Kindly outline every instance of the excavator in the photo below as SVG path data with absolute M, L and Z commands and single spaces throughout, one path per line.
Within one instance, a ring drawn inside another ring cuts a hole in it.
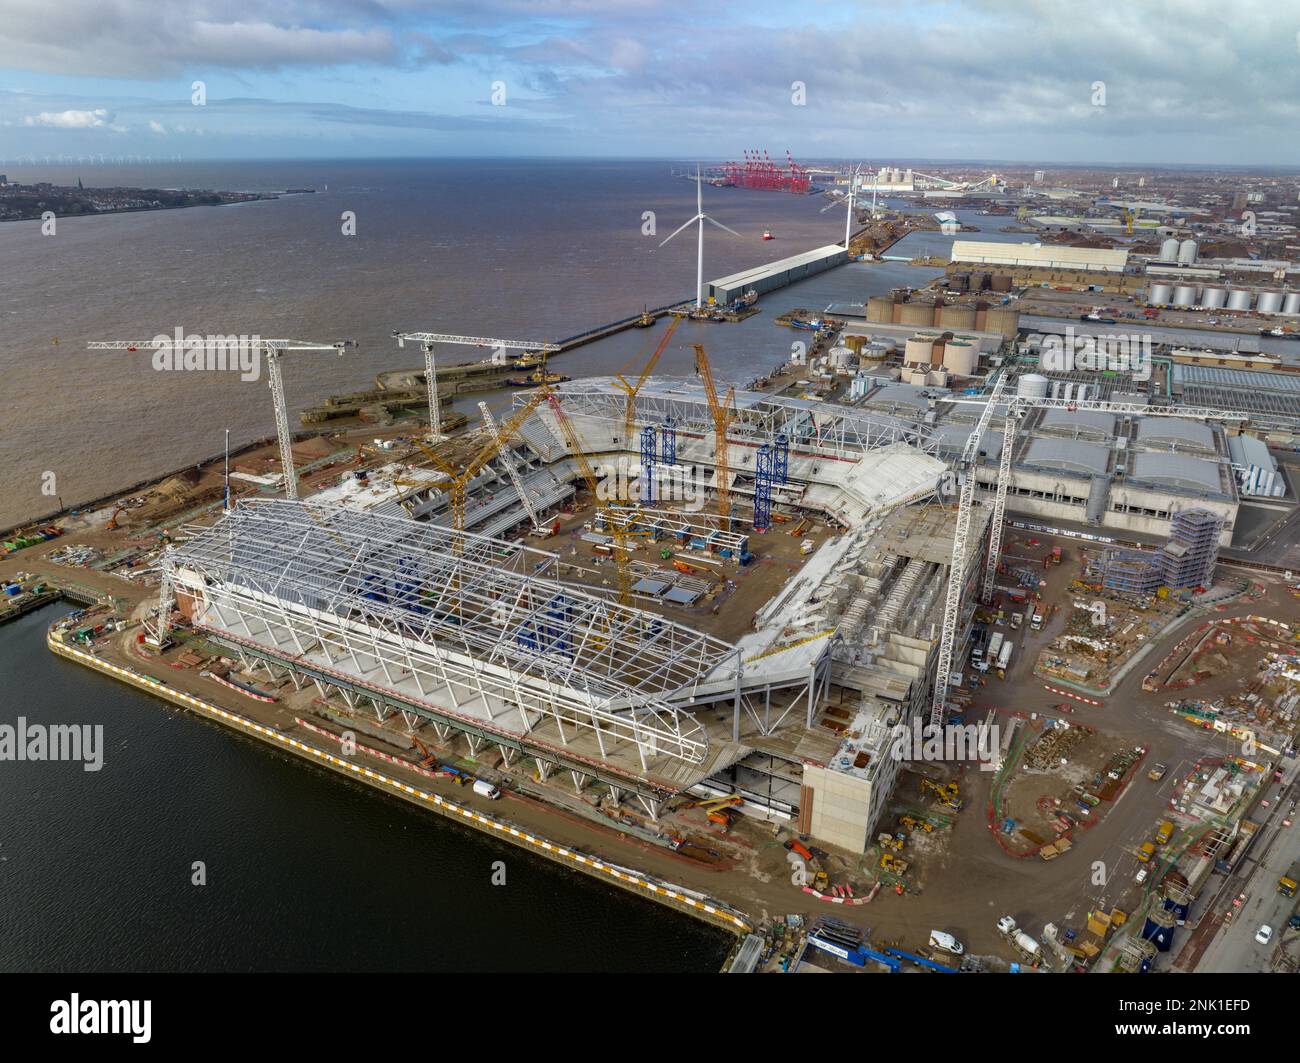
M 927 833 L 931 833 L 934 829 L 934 825 L 928 820 L 908 815 L 903 815 L 898 818 L 898 824 L 908 830 L 918 830 Z
M 877 838 L 877 842 L 884 851 L 888 850 L 901 851 L 905 843 L 906 835 L 901 833 L 897 834 L 881 833 Z
M 422 758 L 419 762 L 420 767 L 430 770 L 436 765 L 436 757 L 415 734 L 410 734 L 409 736 L 422 754 Z
M 705 811 L 708 821 L 730 829 L 739 813 L 734 809 L 744 801 L 739 795 L 729 795 L 724 797 L 698 800 L 682 805 L 682 809 L 699 808 Z
M 901 876 L 908 870 L 909 864 L 905 861 L 898 859 L 894 854 L 886 852 L 881 857 L 879 866 L 882 871 Z
M 945 784 L 940 784 L 926 778 L 921 778 L 921 790 L 922 794 L 929 792 L 933 793 L 939 804 L 953 811 L 959 811 L 963 807 L 956 781 Z

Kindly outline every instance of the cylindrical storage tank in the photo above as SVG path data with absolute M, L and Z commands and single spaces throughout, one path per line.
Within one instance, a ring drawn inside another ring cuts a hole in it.
M 967 340 L 959 339 L 952 339 L 945 344 L 943 358 L 943 367 L 956 376 L 970 376 L 975 373 L 978 362 L 978 347 Z
M 868 344 L 868 337 L 861 335 L 848 335 L 842 337 L 843 344 L 847 347 L 855 354 L 860 354 L 861 350 Z
M 1171 305 L 1178 307 L 1189 307 L 1196 305 L 1197 293 L 1197 286 L 1193 285 L 1177 285 L 1174 289 L 1171 301 Z
M 878 363 L 884 360 L 888 356 L 890 349 L 881 344 L 873 343 L 862 348 L 860 352 L 860 361 L 867 363 Z
M 938 325 L 946 329 L 974 329 L 975 311 L 973 307 L 953 306 L 945 306 L 940 309 Z
M 1283 306 L 1282 313 L 1289 315 L 1296 315 L 1300 314 L 1300 292 L 1288 292 L 1285 296 Z
M 885 296 L 873 296 L 868 299 L 866 311 L 866 321 L 873 323 L 891 323 L 893 313 L 893 299 Z
M 1256 310 L 1262 314 L 1272 314 L 1280 312 L 1284 298 L 1280 291 L 1270 290 L 1260 291 Z
M 1062 385 L 1060 381 L 1050 381 L 1050 397 L 1054 399 L 1060 398 Z
M 932 361 L 935 337 L 933 334 L 921 334 L 908 339 L 905 346 L 904 359 L 904 365 L 929 365 Z
M 964 291 L 969 288 L 970 280 L 969 274 L 963 273 L 958 273 L 950 276 L 947 280 L 947 285 L 949 289 L 956 291 Z
M 1001 308 L 992 308 L 986 311 L 983 329 L 990 332 L 995 332 L 1008 339 L 1014 338 L 1017 334 L 1019 329 L 1020 310 Z
M 1170 237 L 1164 240 L 1160 246 L 1159 260 L 1165 262 L 1172 262 L 1176 261 L 1180 245 L 1178 239 Z
M 1178 264 L 1192 264 L 1196 262 L 1199 249 L 1199 246 L 1195 240 L 1188 239 L 1183 241 L 1179 244 L 1177 260 Z
M 1219 309 L 1225 306 L 1227 295 L 1227 290 L 1219 287 L 1207 287 L 1201 292 L 1200 305 L 1207 309 Z
M 1021 397 L 1036 398 L 1043 398 L 1047 397 L 1049 381 L 1046 376 L 1031 373 L 1020 378 L 1017 383 L 1017 395 Z
M 986 272 L 972 273 L 971 284 L 972 291 L 983 291 L 988 289 L 991 284 L 991 274 Z
M 1172 298 L 1172 285 L 1162 282 L 1154 282 L 1149 285 L 1147 300 L 1149 305 L 1158 306 L 1167 306 Z
M 1012 277 L 1009 275 L 994 275 L 991 280 L 990 287 L 992 291 L 1001 292 L 1010 292 L 1012 285 Z
M 1073 396 L 1074 384 L 1068 381 L 1063 383 L 1060 398 L 1065 401 L 1070 401 Z
M 932 303 L 914 301 L 903 305 L 900 320 L 900 324 L 925 327 L 931 327 L 934 323 L 934 307 Z
M 1253 298 L 1253 293 L 1248 289 L 1234 288 L 1229 290 L 1227 302 L 1227 309 L 1232 310 L 1246 310 L 1250 309 Z

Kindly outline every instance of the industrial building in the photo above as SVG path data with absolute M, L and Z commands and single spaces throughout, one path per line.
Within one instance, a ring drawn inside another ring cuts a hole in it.
M 443 475 L 403 464 L 340 483 L 307 501 L 244 501 L 211 527 L 197 528 L 164 560 L 164 590 L 199 631 L 242 663 L 291 680 L 364 727 L 436 732 L 440 741 L 464 740 L 475 757 L 491 749 L 507 764 L 527 759 L 539 778 L 605 787 L 613 801 L 633 800 L 652 818 L 684 791 L 730 792 L 829 843 L 865 852 L 900 766 L 883 742 L 894 723 L 909 724 L 931 699 L 955 514 L 934 501 L 945 469 L 936 435 L 923 424 L 836 405 L 744 392 L 734 395 L 725 466 L 733 518 L 663 501 L 623 525 L 651 546 L 630 562 L 636 583 L 623 603 L 594 566 L 608 522 L 597 500 L 589 529 L 571 548 L 550 550 L 510 537 L 525 519 L 521 491 L 545 514 L 570 505 L 585 466 L 610 471 L 641 458 L 645 433 L 663 441 L 660 466 L 699 470 L 708 495 L 718 491 L 717 428 L 703 387 L 652 381 L 636 397 L 634 434 L 626 432 L 627 395 L 610 381 L 588 379 L 558 387 L 539 405 L 521 394 L 519 428 L 509 445 L 464 486 L 462 531 L 451 521 L 450 485 Z M 738 638 L 728 628 L 745 619 L 702 607 L 736 581 L 748 554 L 800 546 L 747 528 L 750 508 L 765 491 L 790 520 L 804 513 L 838 530 L 795 566 L 766 568 L 765 599 Z M 973 535 L 964 573 L 972 584 L 982 562 L 983 535 Z M 777 446 L 786 458 L 781 476 L 764 482 L 763 461 Z M 667 545 L 693 574 L 689 576 L 656 560 Z
M 1123 273 L 1127 265 L 1128 251 L 1120 249 L 1090 249 L 1051 244 L 1008 243 L 957 240 L 952 244 L 951 261 L 955 264 L 978 264 L 1027 268 L 1090 271 L 1109 273 Z
M 706 296 L 721 305 L 729 305 L 751 290 L 762 295 L 841 264 L 848 261 L 848 250 L 839 244 L 821 247 L 711 281 L 707 285 Z

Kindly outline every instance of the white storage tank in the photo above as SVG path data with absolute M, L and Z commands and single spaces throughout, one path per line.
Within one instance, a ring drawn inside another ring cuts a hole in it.
M 1187 308 L 1196 305 L 1197 293 L 1197 285 L 1177 285 L 1174 290 L 1171 303 L 1174 307 Z
M 943 358 L 943 367 L 956 376 L 970 376 L 975 373 L 978 361 L 978 347 L 968 340 L 955 338 L 945 343 Z
M 1164 240 L 1160 247 L 1159 260 L 1163 262 L 1175 262 L 1178 254 L 1180 245 L 1178 239 L 1171 237 Z
M 1200 299 L 1200 305 L 1207 309 L 1216 309 L 1223 308 L 1226 303 L 1227 293 L 1226 289 L 1218 287 L 1206 287 L 1202 292 Z
M 1195 264 L 1199 250 L 1199 246 L 1195 240 L 1187 239 L 1180 243 L 1178 250 L 1177 262 L 1180 264 Z
M 1246 310 L 1250 309 L 1252 302 L 1252 292 L 1248 289 L 1234 288 L 1229 290 L 1227 304 L 1227 309 L 1232 310 Z
M 1282 313 L 1289 315 L 1300 315 L 1300 292 L 1288 292 L 1285 297 L 1283 305 Z
M 1154 282 L 1149 285 L 1147 300 L 1149 305 L 1160 306 L 1165 306 L 1169 304 L 1172 296 L 1172 285 L 1162 282 Z
M 854 354 L 848 347 L 842 346 L 831 347 L 828 353 L 828 361 L 831 368 L 836 369 L 848 369 Z
M 1283 298 L 1281 291 L 1271 290 L 1264 290 L 1259 293 L 1257 307 L 1257 311 L 1262 314 L 1273 314 L 1281 311 Z
M 1040 374 L 1031 373 L 1020 378 L 1017 383 L 1017 395 L 1022 397 L 1035 398 L 1043 398 L 1047 397 L 1049 381 L 1047 377 Z

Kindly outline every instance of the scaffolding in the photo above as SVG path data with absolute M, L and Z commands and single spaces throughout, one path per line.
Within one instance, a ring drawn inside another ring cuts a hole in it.
M 669 466 L 675 465 L 677 460 L 677 442 L 675 422 L 670 418 L 663 423 L 661 430 L 661 447 L 663 463 Z
M 656 462 L 656 431 L 652 425 L 648 425 L 643 428 L 641 435 L 641 490 L 640 494 L 642 503 L 652 505 L 656 502 L 655 495 L 654 470 Z
M 775 463 L 775 453 L 772 445 L 764 444 L 756 451 L 753 529 L 757 532 L 766 531 L 771 522 L 771 498 L 773 482 L 776 476 Z
M 593 760 L 631 756 L 644 773 L 652 762 L 702 763 L 710 748 L 700 723 L 682 708 L 705 678 L 736 657 L 735 647 L 687 627 L 552 578 L 559 560 L 554 554 L 449 528 L 340 507 L 260 500 L 242 502 L 212 527 L 187 529 L 189 539 L 163 556 L 164 581 L 191 610 L 195 627 L 219 640 L 270 656 L 291 670 L 302 669 L 517 738 L 523 737 L 576 756 L 585 748 Z

